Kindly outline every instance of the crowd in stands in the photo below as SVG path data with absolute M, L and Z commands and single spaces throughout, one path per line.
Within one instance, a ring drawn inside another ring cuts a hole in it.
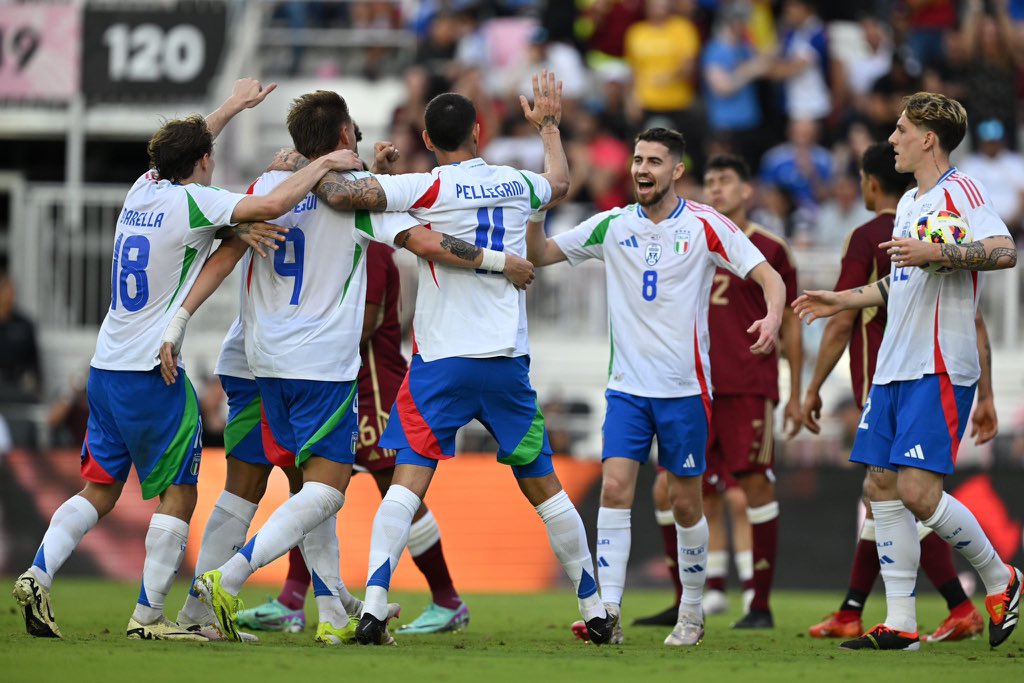
M 472 97 L 478 105 L 487 160 L 541 170 L 542 146 L 521 118 L 517 96 L 529 90 L 529 74 L 541 66 L 553 69 L 563 81 L 566 106 L 562 129 L 574 179 L 569 199 L 603 209 L 629 202 L 628 168 L 633 134 L 650 125 L 669 125 L 683 131 L 689 142 L 689 168 L 696 183 L 707 155 L 728 150 L 742 154 L 759 174 L 756 220 L 800 246 L 838 247 L 848 230 L 866 219 L 859 197 L 858 160 L 868 144 L 890 135 L 904 96 L 923 88 L 961 98 L 969 111 L 971 140 L 956 160 L 989 186 L 993 200 L 1012 229 L 1019 232 L 1024 205 L 1024 161 L 1018 154 L 1019 99 L 1024 90 L 1024 0 L 879 0 L 851 3 L 804 0 L 586 0 L 580 3 L 533 0 L 429 0 L 422 2 L 282 3 L 282 10 L 345 26 L 403 28 L 415 34 L 418 48 L 403 73 L 409 100 L 394 112 L 390 135 L 405 155 L 401 171 L 427 170 L 434 162 L 419 143 L 423 105 L 436 93 L 451 89 Z

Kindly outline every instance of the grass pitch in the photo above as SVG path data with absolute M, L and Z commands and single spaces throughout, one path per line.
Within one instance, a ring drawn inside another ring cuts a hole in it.
M 137 594 L 136 585 L 70 578 L 57 580 L 53 605 L 65 637 L 63 641 L 33 639 L 24 633 L 22 619 L 10 597 L 0 615 L 0 681 L 13 683 L 141 681 L 145 683 L 213 681 L 343 681 L 464 682 L 541 681 L 681 681 L 742 681 L 749 683 L 812 681 L 897 681 L 901 683 L 982 680 L 1024 681 L 1024 631 L 996 650 L 990 650 L 985 638 L 960 643 L 924 644 L 919 652 L 842 652 L 835 641 L 807 638 L 805 628 L 836 607 L 840 594 L 781 592 L 772 601 L 777 628 L 769 632 L 737 632 L 728 627 L 738 616 L 738 592 L 733 593 L 734 613 L 707 618 L 705 641 L 693 649 L 668 649 L 661 644 L 669 628 L 629 627 L 631 619 L 663 609 L 671 596 L 667 591 L 629 591 L 625 616 L 626 644 L 598 648 L 574 641 L 567 626 L 578 617 L 570 590 L 532 595 L 467 595 L 472 620 L 466 632 L 428 636 L 398 636 L 398 648 L 324 647 L 314 644 L 312 627 L 299 635 L 263 634 L 260 644 L 128 642 L 123 633 Z M 918 601 L 921 628 L 934 628 L 946 613 L 941 599 L 930 594 Z M 398 594 L 406 621 L 412 620 L 427 603 L 426 594 Z M 879 590 L 868 604 L 866 627 L 882 619 L 883 601 Z M 186 589 L 180 583 L 172 593 L 167 612 L 173 618 Z M 242 591 L 247 604 L 258 604 L 265 595 L 258 589 Z M 5 593 L 13 578 L 1 582 Z M 315 608 L 310 599 L 310 617 L 315 618 Z

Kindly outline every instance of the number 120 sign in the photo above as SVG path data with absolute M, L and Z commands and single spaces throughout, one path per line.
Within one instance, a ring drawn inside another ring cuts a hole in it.
M 34 4 L 20 5 L 4 4 L 0 10 L 0 99 L 19 100 L 66 100 L 78 91 L 81 27 L 81 12 L 79 7 L 71 5 L 50 5 Z

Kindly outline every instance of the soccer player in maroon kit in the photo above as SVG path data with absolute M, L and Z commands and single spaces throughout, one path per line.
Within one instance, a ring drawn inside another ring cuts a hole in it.
M 399 272 L 393 260 L 393 248 L 371 241 L 366 254 L 367 292 L 360 352 L 362 364 L 358 378 L 359 436 L 355 469 L 371 473 L 382 496 L 390 485 L 395 465 L 395 451 L 378 447 L 378 440 L 386 425 L 391 408 L 408 368 L 407 362 L 401 352 L 401 334 L 399 318 L 400 292 Z M 468 624 L 470 614 L 455 589 L 443 554 L 438 524 L 424 503 L 414 515 L 408 547 L 414 562 L 426 579 L 432 594 L 432 602 L 421 616 L 398 630 L 404 634 L 432 633 L 459 630 Z M 294 547 L 289 555 L 289 573 L 276 602 L 290 610 L 301 613 L 310 581 L 310 575 L 299 549 Z M 239 613 L 239 625 L 255 630 L 287 628 L 291 622 L 279 618 L 280 609 L 271 602 Z M 275 615 L 273 619 L 260 620 L 262 614 Z
M 841 271 L 835 287 L 837 291 L 864 286 L 886 277 L 890 272 L 890 256 L 877 246 L 892 239 L 897 204 L 913 176 L 895 171 L 895 153 L 889 143 L 875 143 L 864 152 L 861 171 L 861 189 L 866 208 L 877 213 L 876 217 L 849 233 L 843 253 Z M 808 385 L 802 408 L 804 422 L 812 433 L 818 434 L 821 407 L 820 388 L 841 357 L 848 343 L 853 393 L 858 409 L 862 410 L 869 391 L 886 322 L 886 309 L 882 307 L 842 311 L 829 319 L 823 334 L 814 373 Z M 921 568 L 946 600 L 950 614 L 935 632 L 924 639 L 929 641 L 959 640 L 983 633 L 984 621 L 966 595 L 955 570 L 949 545 L 918 522 L 919 535 L 925 533 L 921 538 Z M 838 610 L 809 628 L 809 636 L 817 638 L 855 638 L 864 632 L 861 616 L 867 598 L 880 571 L 875 541 L 874 523 L 869 505 L 854 556 L 847 594 Z M 981 353 L 982 376 L 978 388 L 978 403 L 973 416 L 972 435 L 977 437 L 976 443 L 984 443 L 996 435 L 996 419 L 991 388 L 991 366 L 985 353 Z M 979 314 L 977 319 L 979 348 L 987 346 L 987 332 Z
M 774 408 L 779 399 L 777 353 L 760 356 L 749 353 L 750 337 L 746 321 L 760 319 L 767 309 L 760 287 L 719 268 L 714 276 L 709 311 L 711 368 L 714 394 L 704 493 L 712 496 L 711 506 L 717 505 L 717 490 L 706 485 L 710 477 L 734 479 L 746 496 L 753 541 L 753 596 L 748 610 L 733 628 L 773 628 L 769 600 L 777 553 L 779 512 L 771 469 L 774 459 Z M 748 219 L 746 205 L 752 195 L 749 166 L 740 157 L 719 154 L 708 161 L 704 177 L 705 201 L 740 227 L 784 281 L 787 298 L 797 294 L 796 269 L 784 241 Z M 783 351 L 790 365 L 790 395 L 784 411 L 789 438 L 796 434 L 802 425 L 799 400 L 802 362 L 801 322 L 789 308 L 784 312 L 781 329 Z M 677 564 L 676 545 L 665 542 L 666 558 L 670 568 Z M 668 612 L 637 620 L 638 625 L 660 624 Z M 655 500 L 658 496 L 664 473 L 659 473 L 655 486 Z M 725 533 L 721 523 L 719 533 Z

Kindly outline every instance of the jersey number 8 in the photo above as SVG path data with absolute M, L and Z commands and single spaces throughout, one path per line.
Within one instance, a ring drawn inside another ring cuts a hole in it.
M 653 301 L 657 296 L 657 287 L 658 275 L 657 271 L 651 270 L 643 272 L 642 289 L 642 295 L 645 301 Z

